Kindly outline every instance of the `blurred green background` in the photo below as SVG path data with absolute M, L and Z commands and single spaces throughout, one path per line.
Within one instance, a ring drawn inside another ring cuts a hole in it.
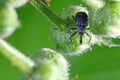
M 101 46 L 94 46 L 92 49 L 92 51 L 89 51 L 79 56 L 72 56 L 66 57 L 70 65 L 70 71 L 69 69 L 70 75 L 70 76 L 74 77 L 78 76 L 79 78 L 75 80 L 120 80 L 120 47 L 112 48 Z M 17 12 L 19 16 L 20 24 L 20 28 L 19 28 L 14 32 L 12 36 L 11 36 L 6 39 L 9 43 L 22 52 L 26 55 L 29 56 L 33 54 L 35 52 L 42 48 L 51 48 L 53 47 L 51 42 L 50 39 L 50 27 L 52 26 L 51 22 L 47 19 L 29 3 L 27 3 L 27 4 L 17 9 Z M 2 55 L 0 53 L 0 80 L 22 80 L 22 73 L 12 64 Z M 72 5 L 80 5 L 80 0 L 60 0 L 62 1 L 55 0 L 51 0 L 51 4 L 50 9 L 56 13 L 57 14 L 64 10 L 63 9 L 68 7 Z

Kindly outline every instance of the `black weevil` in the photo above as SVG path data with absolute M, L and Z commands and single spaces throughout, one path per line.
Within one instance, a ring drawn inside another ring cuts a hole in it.
M 78 32 L 80 36 L 80 44 L 82 44 L 82 37 L 84 34 L 84 33 L 90 38 L 89 43 L 91 40 L 91 36 L 85 31 L 90 28 L 87 28 L 88 22 L 88 15 L 84 12 L 77 12 L 75 16 L 76 17 L 72 16 L 76 26 L 78 27 L 76 28 L 69 28 L 69 33 L 71 29 L 72 30 L 77 30 L 77 31 L 73 33 L 70 37 L 71 43 L 72 41 L 72 37 Z

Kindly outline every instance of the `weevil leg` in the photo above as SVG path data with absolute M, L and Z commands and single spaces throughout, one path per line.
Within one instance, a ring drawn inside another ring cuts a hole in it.
M 69 28 L 68 32 L 69 31 L 70 32 L 72 30 L 76 30 L 78 28 Z
M 90 39 L 89 40 L 89 44 L 91 40 L 91 37 L 86 31 L 85 33 Z
M 82 45 L 82 38 L 83 34 L 80 34 L 80 45 Z
M 75 18 L 72 14 L 73 21 Z
M 72 38 L 78 31 L 74 32 L 70 37 L 70 41 L 72 42 Z

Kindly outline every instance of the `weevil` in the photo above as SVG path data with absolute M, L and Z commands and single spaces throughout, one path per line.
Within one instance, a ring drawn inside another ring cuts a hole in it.
M 87 13 L 83 12 L 77 12 L 75 16 L 72 16 L 76 26 L 78 27 L 76 28 L 71 28 L 70 26 L 69 31 L 70 33 L 70 30 L 77 30 L 77 31 L 73 33 L 70 37 L 70 41 L 72 42 L 72 37 L 78 33 L 79 33 L 80 37 L 80 44 L 82 44 L 82 37 L 85 33 L 90 39 L 89 38 L 89 43 L 91 40 L 91 36 L 85 31 L 90 28 L 87 28 L 88 24 L 88 17 Z

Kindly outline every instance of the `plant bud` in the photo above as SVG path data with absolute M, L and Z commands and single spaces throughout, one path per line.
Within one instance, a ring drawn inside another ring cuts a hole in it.
M 32 56 L 32 57 L 36 63 L 37 66 L 36 67 L 30 75 L 26 75 L 25 78 L 25 80 L 68 80 L 68 64 L 64 57 L 60 54 L 50 49 L 46 48 L 43 49 Z
M 103 37 L 117 38 L 120 37 L 120 2 L 118 1 L 110 1 L 105 3 L 107 4 L 102 8 L 98 10 L 95 10 L 91 9 L 89 13 L 89 23 L 91 31 L 93 34 L 100 35 Z
M 14 32 L 18 25 L 18 17 L 14 8 L 8 7 L 0 7 L 0 36 L 1 38 L 5 38 L 9 36 Z

